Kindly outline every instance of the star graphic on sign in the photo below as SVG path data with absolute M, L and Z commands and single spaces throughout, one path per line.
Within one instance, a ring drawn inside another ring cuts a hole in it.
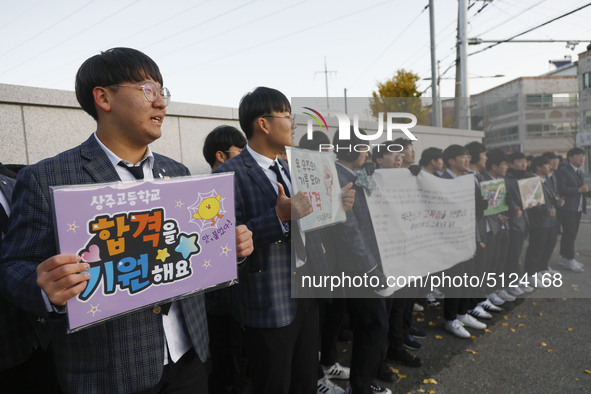
M 209 260 L 205 260 L 203 265 L 205 268 L 209 268 L 211 265 L 210 261 Z
M 220 254 L 220 255 L 225 254 L 227 256 L 229 251 L 232 249 L 229 249 L 227 243 L 226 246 L 222 247 L 221 250 L 222 250 Z
M 179 238 L 179 244 L 174 250 L 182 255 L 185 260 L 191 255 L 199 252 L 200 248 L 197 244 L 197 235 L 190 236 L 190 237 L 184 234 L 180 234 Z
M 72 224 L 68 224 L 68 228 L 67 232 L 71 231 L 76 232 L 76 229 L 80 227 L 78 225 L 77 227 L 75 220 Z
M 158 251 L 156 259 L 158 259 L 162 261 L 163 262 L 165 262 L 166 258 L 170 257 L 170 255 L 167 250 L 167 248 L 163 248 L 165 249 L 158 249 Z
M 179 208 L 181 208 L 184 203 L 183 204 L 181 200 L 178 201 L 175 201 L 175 206 Z
M 86 313 L 92 313 L 93 315 L 94 316 L 96 312 L 100 312 L 101 310 L 98 309 L 98 307 L 100 304 L 95 305 L 97 306 L 92 306 L 91 304 L 91 309 Z

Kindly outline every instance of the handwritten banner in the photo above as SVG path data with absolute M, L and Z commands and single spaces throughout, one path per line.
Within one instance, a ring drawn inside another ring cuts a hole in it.
M 164 180 L 61 187 L 52 188 L 60 253 L 78 254 L 91 265 L 89 278 L 85 291 L 68 301 L 68 315 L 70 332 L 139 308 L 188 295 L 197 291 L 236 279 L 235 228 L 233 185 L 233 173 L 206 177 L 183 177 Z
M 534 177 L 518 180 L 519 189 L 522 202 L 522 206 L 526 209 L 536 206 L 545 204 L 545 200 L 541 182 L 540 177 L 534 175 Z
M 470 259 L 475 254 L 475 243 L 474 182 L 473 175 L 467 175 L 451 180 L 438 178 L 422 171 L 415 177 L 406 169 L 378 169 L 373 176 L 378 188 L 367 199 L 385 275 L 416 275 L 421 276 L 447 269 L 460 262 Z
M 301 228 L 304 232 L 345 221 L 346 215 L 342 203 L 342 198 L 335 163 L 334 154 L 330 153 L 312 151 L 287 147 L 287 153 L 289 158 L 291 178 L 294 193 L 301 192 L 307 195 L 312 204 L 313 212 L 299 221 Z
M 482 182 L 480 183 L 481 187 L 482 197 L 488 201 L 488 206 L 483 215 L 487 216 L 502 212 L 508 211 L 508 207 L 506 203 L 506 187 L 504 179 L 499 179 Z

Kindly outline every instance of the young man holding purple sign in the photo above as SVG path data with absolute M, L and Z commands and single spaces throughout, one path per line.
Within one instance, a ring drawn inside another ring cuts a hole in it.
M 143 308 L 114 319 L 67 335 L 66 301 L 84 291 L 87 285 L 89 265 L 77 255 L 57 254 L 55 238 L 54 216 L 50 186 L 101 183 L 139 179 L 149 180 L 164 175 L 171 177 L 189 175 L 188 169 L 180 163 L 152 152 L 148 145 L 161 136 L 161 127 L 170 99 L 170 92 L 162 86 L 162 76 L 154 61 L 139 51 L 127 48 L 113 48 L 88 59 L 79 69 L 76 78 L 76 95 L 83 109 L 97 121 L 97 131 L 79 146 L 24 169 L 19 173 L 13 199 L 11 223 L 0 255 L 0 290 L 4 296 L 30 313 L 41 318 L 36 329 L 38 337 L 52 342 L 60 384 L 66 392 L 103 393 L 163 393 L 207 393 L 205 361 L 207 356 L 208 334 L 202 295 L 195 295 L 162 306 Z M 252 252 L 252 233 L 242 226 L 237 229 L 237 254 L 244 257 Z

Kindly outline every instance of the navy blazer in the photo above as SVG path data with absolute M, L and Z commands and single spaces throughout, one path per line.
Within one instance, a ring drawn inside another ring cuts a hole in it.
M 23 311 L 2 297 L 0 297 L 0 301 L 2 304 L 2 311 L 0 314 L 0 356 L 0 372 L 9 369 L 21 364 L 27 360 L 37 342 L 29 316 Z M 10 205 L 15 180 L 4 175 L 0 175 L 0 191 L 4 196 Z M 2 244 L 2 237 L 0 237 L 0 248 Z
M 337 162 L 336 167 L 341 188 L 353 181 L 353 189 L 356 190 L 355 201 L 352 209 L 346 213 L 346 222 L 337 224 L 328 230 L 333 232 L 335 251 L 334 249 L 336 265 L 335 273 L 343 272 L 354 275 L 361 275 L 368 273 L 383 274 L 382 264 L 378 246 L 367 202 L 363 188 L 355 184 L 356 175 Z
M 234 172 L 236 224 L 245 224 L 253 234 L 254 252 L 238 267 L 239 283 L 234 288 L 232 303 L 234 316 L 245 326 L 259 328 L 274 328 L 287 326 L 293 321 L 296 312 L 297 300 L 292 292 L 292 279 L 300 276 L 302 271 L 318 269 L 317 265 L 326 265 L 321 244 L 321 236 L 313 236 L 306 234 L 307 261 L 301 270 L 295 268 L 295 260 L 292 264 L 292 251 L 290 237 L 285 235 L 276 212 L 277 194 L 267 176 L 246 148 L 240 154 L 227 161 L 217 168 L 215 173 Z M 288 171 L 287 164 L 279 159 L 280 164 Z
M 4 241 L 0 258 L 0 293 L 39 319 L 40 323 L 35 330 L 42 343 L 52 342 L 59 383 L 69 393 L 124 393 L 140 391 L 155 386 L 161 378 L 164 358 L 164 333 L 161 314 L 154 314 L 152 308 L 145 308 L 71 334 L 66 334 L 67 320 L 65 315 L 48 314 L 39 287 L 36 283 L 36 266 L 57 253 L 53 208 L 51 202 L 50 186 L 100 183 L 120 180 L 115 169 L 93 135 L 89 139 L 77 147 L 25 168 L 18 173 L 17 182 L 13 196 L 12 213 L 8 234 Z M 202 295 L 194 295 L 180 301 L 187 333 L 201 361 L 206 361 L 208 341 L 207 325 Z M 174 177 L 190 174 L 185 166 L 167 157 L 154 154 L 154 174 Z
M 526 232 L 528 228 L 528 210 L 523 209 L 521 196 L 518 181 L 513 171 L 510 168 L 505 176 L 505 180 L 507 192 L 507 198 L 506 202 L 509 208 L 509 226 L 512 231 L 522 232 Z M 519 218 L 515 216 L 518 208 L 522 209 L 522 214 Z
M 583 196 L 582 201 L 582 209 L 583 213 L 586 213 L 586 197 L 591 196 L 591 193 L 579 193 L 578 190 L 584 183 L 582 179 L 577 174 L 570 163 L 559 168 L 553 175 L 556 179 L 559 195 L 565 199 L 565 203 L 561 209 L 567 211 L 578 212 L 581 195 Z

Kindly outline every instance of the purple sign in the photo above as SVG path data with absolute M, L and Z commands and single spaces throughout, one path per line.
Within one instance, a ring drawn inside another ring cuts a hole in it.
M 235 227 L 233 173 L 205 177 L 193 176 L 161 180 L 61 187 L 52 188 L 60 253 L 77 254 L 92 267 L 88 271 L 91 276 L 84 291 L 67 302 L 70 332 L 136 309 L 180 297 L 236 279 Z

